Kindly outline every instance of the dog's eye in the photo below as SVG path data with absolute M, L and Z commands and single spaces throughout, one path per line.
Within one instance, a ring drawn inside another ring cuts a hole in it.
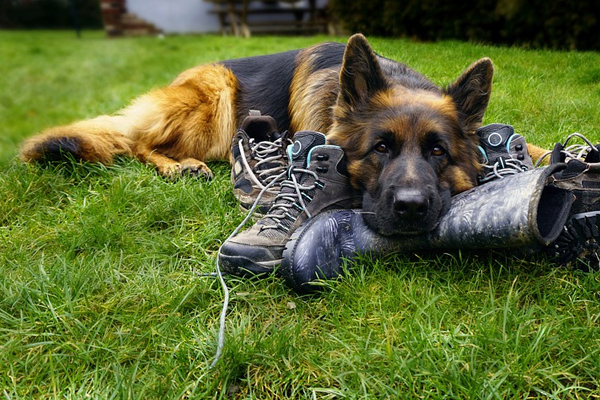
M 446 154 L 446 150 L 442 147 L 440 146 L 434 146 L 431 152 L 432 155 L 438 157 L 442 156 Z
M 377 152 L 382 153 L 387 153 L 388 151 L 388 147 L 385 142 L 380 142 L 376 144 L 373 149 Z

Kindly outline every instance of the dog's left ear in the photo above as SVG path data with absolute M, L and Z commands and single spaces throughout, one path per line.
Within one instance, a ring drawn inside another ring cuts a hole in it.
M 452 97 L 457 106 L 461 120 L 463 124 L 469 133 L 473 133 L 481 124 L 490 99 L 493 75 L 493 62 L 488 58 L 483 58 L 469 66 L 456 81 L 445 89 L 445 92 Z
M 348 41 L 344 54 L 342 66 L 340 73 L 340 90 L 338 98 L 338 105 L 345 105 L 352 108 L 364 102 L 376 92 L 384 88 L 386 84 L 385 79 L 375 53 L 372 49 L 366 38 L 360 34 L 354 34 Z

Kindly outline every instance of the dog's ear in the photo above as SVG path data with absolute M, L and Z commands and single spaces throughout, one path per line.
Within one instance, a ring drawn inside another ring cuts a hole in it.
M 342 67 L 340 73 L 340 90 L 338 98 L 338 105 L 346 105 L 352 108 L 364 102 L 377 91 L 382 89 L 386 86 L 386 82 L 375 54 L 367 40 L 362 34 L 355 34 L 348 40 L 343 59 Z
M 463 124 L 469 133 L 473 132 L 481 125 L 491 94 L 493 74 L 493 62 L 488 58 L 483 58 L 469 66 L 456 81 L 445 89 L 445 92 L 452 97 L 457 106 L 461 120 Z

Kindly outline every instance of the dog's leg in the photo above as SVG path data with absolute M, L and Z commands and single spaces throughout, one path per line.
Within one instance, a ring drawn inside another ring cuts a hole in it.
M 209 167 L 203 162 L 194 158 L 185 158 L 181 160 L 175 160 L 164 155 L 158 152 L 154 149 L 143 144 L 136 144 L 133 149 L 134 152 L 137 158 L 143 161 L 153 164 L 161 176 L 172 179 L 182 175 L 198 175 L 203 176 L 208 179 L 213 179 L 213 174 Z
M 542 157 L 549 152 L 548 151 L 548 150 L 542 148 L 531 144 L 527 144 L 527 148 L 530 155 L 534 164 Z M 547 165 L 549 161 L 549 158 L 545 158 L 543 164 Z
M 134 143 L 133 152 L 138 159 L 154 164 L 162 176 L 171 177 L 182 174 L 202 175 L 211 178 L 212 174 L 204 160 L 229 160 L 231 141 L 235 131 L 235 112 L 234 105 L 237 88 L 237 81 L 231 71 L 220 65 L 208 65 L 195 68 L 184 72 L 169 86 L 149 93 L 139 98 L 123 111 L 123 115 L 133 122 L 130 128 Z
M 212 178 L 212 173 L 204 160 L 230 160 L 230 144 L 235 131 L 235 97 L 237 90 L 237 81 L 231 71 L 221 65 L 207 65 L 185 71 L 169 86 L 152 91 L 134 100 L 131 105 L 112 116 L 103 116 L 61 127 L 52 128 L 26 141 L 20 150 L 23 161 L 60 160 L 65 153 L 70 153 L 77 159 L 94 162 L 111 163 L 115 154 L 122 154 L 132 156 L 155 165 L 162 176 L 173 177 L 183 174 L 197 174 Z
M 174 178 L 180 174 L 181 170 L 181 164 L 175 160 L 164 155 L 158 152 L 154 149 L 146 145 L 137 142 L 133 147 L 133 151 L 136 157 L 141 161 L 149 163 L 155 166 L 159 174 L 164 177 Z

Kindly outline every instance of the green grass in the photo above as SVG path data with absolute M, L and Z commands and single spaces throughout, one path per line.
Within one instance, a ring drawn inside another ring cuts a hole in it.
M 318 296 L 298 296 L 276 278 L 261 280 L 227 279 L 232 293 L 223 358 L 213 370 L 207 368 L 215 353 L 222 294 L 218 281 L 196 275 L 213 271 L 217 248 L 243 218 L 229 189 L 228 164 L 211 164 L 217 178 L 209 183 L 189 178 L 172 183 L 159 178 L 151 168 L 132 160 L 120 160 L 112 167 L 73 164 L 45 168 L 21 164 L 16 158 L 19 142 L 46 127 L 117 110 L 136 95 L 169 82 L 181 70 L 205 62 L 302 47 L 330 38 L 325 37 L 236 39 L 229 37 L 203 36 L 106 40 L 100 32 L 85 32 L 79 41 L 72 32 L 0 32 L 0 365 L 0 396 L 7 399 L 80 398 L 117 399 L 292 398 L 321 399 L 441 398 L 476 399 L 535 398 L 583 399 L 600 397 L 600 275 L 557 269 L 541 257 L 523 260 L 503 251 L 428 255 L 390 255 L 381 259 L 361 259 L 354 265 L 355 275 L 329 285 L 331 289 Z M 373 38 L 372 43 L 381 54 L 408 63 L 442 85 L 448 83 L 473 61 L 488 55 L 496 64 L 495 86 L 485 122 L 509 122 L 530 141 L 547 147 L 576 130 L 600 142 L 600 55 L 596 53 L 532 51 L 449 42 L 435 44 Z

